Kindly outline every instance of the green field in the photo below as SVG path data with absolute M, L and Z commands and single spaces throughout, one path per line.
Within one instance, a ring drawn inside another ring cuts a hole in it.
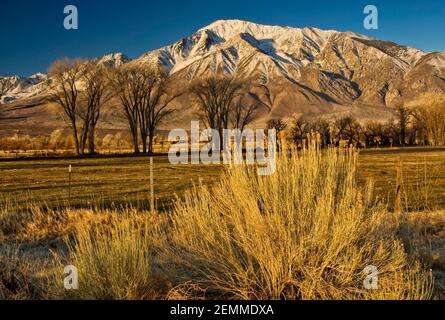
M 0 203 L 7 201 L 23 205 L 30 203 L 39 203 L 54 207 L 68 205 L 78 207 L 96 205 L 106 206 L 131 205 L 145 208 L 148 202 L 150 183 L 149 157 L 99 157 L 84 159 L 0 160 Z M 394 201 L 398 163 L 401 162 L 404 185 L 404 201 L 411 210 L 419 209 L 445 207 L 445 148 L 408 148 L 394 149 L 370 149 L 360 151 L 358 177 L 361 183 L 370 178 L 374 179 L 378 196 L 385 199 L 391 207 Z M 176 195 L 180 195 L 195 184 L 202 183 L 206 184 L 216 181 L 223 170 L 223 166 L 209 165 L 171 165 L 166 156 L 156 156 L 154 160 L 154 184 L 157 206 L 161 210 L 167 206 Z M 71 163 L 73 169 L 71 180 L 71 196 L 69 202 L 69 182 L 68 167 Z
M 359 181 L 363 183 L 367 179 L 372 179 L 375 183 L 375 193 L 386 200 L 390 208 L 393 207 L 396 190 L 397 174 L 399 163 L 403 186 L 402 193 L 404 206 L 411 210 L 417 210 L 421 211 L 426 209 L 433 210 L 441 208 L 445 208 L 445 148 L 419 147 L 410 147 L 408 148 L 395 148 L 362 150 L 360 154 L 358 172 Z

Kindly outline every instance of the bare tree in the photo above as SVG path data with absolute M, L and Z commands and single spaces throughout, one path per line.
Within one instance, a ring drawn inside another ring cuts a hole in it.
M 104 66 L 96 64 L 95 62 L 90 62 L 85 65 L 81 78 L 83 82 L 85 89 L 82 93 L 82 102 L 78 113 L 83 122 L 82 135 L 81 133 L 80 145 L 81 151 L 83 151 L 88 140 L 88 149 L 90 154 L 95 154 L 95 135 L 97 124 L 99 119 L 102 106 L 106 100 L 110 98 L 109 90 L 107 91 L 107 84 L 106 70 Z
M 410 110 L 405 107 L 401 106 L 398 106 L 396 110 L 398 118 L 399 132 L 399 142 L 401 146 L 404 146 L 406 142 L 407 129 L 410 121 L 411 114 L 412 114 Z
M 124 66 L 115 70 L 110 78 L 110 82 L 113 89 L 119 98 L 129 125 L 130 131 L 132 135 L 135 155 L 139 153 L 139 131 L 143 146 L 143 153 L 147 153 L 147 138 L 148 140 L 148 152 L 153 154 L 153 143 L 155 131 L 164 118 L 174 111 L 170 106 L 171 102 L 180 95 L 178 94 L 168 96 L 167 92 L 168 82 L 168 77 L 164 74 L 153 69 L 134 65 L 132 66 Z
M 281 119 L 272 119 L 267 122 L 267 128 L 270 129 L 275 129 L 277 133 L 277 136 L 279 136 L 279 134 L 287 128 L 287 126 L 285 122 Z
M 222 146 L 223 134 L 223 129 L 228 128 L 231 111 L 234 107 L 236 98 L 238 97 L 243 86 L 241 82 L 235 78 L 223 76 L 216 76 L 203 79 L 197 80 L 192 83 L 189 90 L 192 95 L 199 110 L 198 114 L 201 120 L 209 128 L 218 130 L 220 134 L 221 144 Z
M 434 146 L 445 145 L 445 114 L 444 110 L 445 104 L 445 100 L 437 100 L 431 102 L 428 106 L 419 107 L 414 111 L 412 113 L 413 118 L 418 131 L 417 133 L 423 144 L 432 145 Z
M 329 122 L 323 119 L 319 118 L 312 121 L 311 120 L 309 127 L 310 131 L 314 132 L 319 134 L 321 146 L 323 147 L 328 146 L 331 142 L 331 126 Z
M 300 117 L 297 118 L 296 117 L 292 125 L 291 132 L 291 137 L 293 141 L 296 145 L 301 145 L 308 137 L 309 132 L 310 134 L 310 126 L 309 122 Z
M 275 129 L 277 138 L 277 149 L 280 150 L 280 143 L 281 133 L 287 128 L 287 124 L 281 119 L 272 119 L 267 122 L 267 129 Z
M 234 105 L 232 109 L 230 117 L 231 119 L 231 124 L 233 128 L 239 129 L 243 131 L 245 127 L 253 121 L 257 115 L 257 113 L 259 108 L 259 104 L 253 103 L 245 105 L 241 97 Z
M 79 98 L 79 83 L 84 67 L 83 61 L 77 59 L 73 60 L 66 58 L 64 58 L 53 63 L 49 70 L 49 73 L 52 78 L 52 82 L 50 83 L 51 95 L 50 99 L 59 105 L 63 110 L 65 120 L 71 129 L 77 155 L 81 155 L 80 143 L 78 134 L 79 130 L 77 121 L 78 119 L 77 115 Z
M 386 138 L 382 138 L 383 129 L 383 125 L 379 122 L 371 121 L 367 121 L 364 125 L 362 129 L 363 134 L 364 138 L 365 147 L 382 144 L 385 139 Z
M 124 65 L 124 66 L 114 69 L 110 74 L 110 82 L 112 89 L 119 98 L 123 111 L 128 123 L 133 142 L 134 151 L 135 155 L 140 153 L 138 135 L 138 124 L 139 110 L 144 94 L 144 79 L 137 67 Z
M 337 131 L 336 134 L 337 141 L 343 140 L 347 140 L 349 145 L 353 145 L 355 146 L 360 145 L 361 126 L 353 117 L 348 116 L 343 118 L 339 119 L 335 122 L 335 127 Z
M 151 69 L 141 69 L 142 74 L 145 79 L 144 94 L 141 100 L 141 104 L 138 113 L 139 124 L 143 148 L 143 154 L 147 153 L 147 137 L 148 139 L 148 153 L 153 155 L 153 145 L 155 132 L 161 122 L 169 115 L 175 111 L 171 106 L 171 102 L 181 95 L 181 91 L 174 94 L 168 94 L 167 90 L 168 86 L 168 78 L 167 74 Z

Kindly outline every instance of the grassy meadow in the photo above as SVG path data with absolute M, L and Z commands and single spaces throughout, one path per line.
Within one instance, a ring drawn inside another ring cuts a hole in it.
M 93 206 L 106 207 L 128 205 L 143 209 L 148 206 L 150 183 L 150 161 L 148 157 L 121 156 L 115 157 L 80 159 L 31 160 L 9 161 L 0 162 L 0 199 L 14 202 L 18 205 L 24 205 L 37 202 L 49 207 L 61 207 L 66 206 L 70 203 L 72 207 L 89 207 Z M 170 165 L 167 156 L 155 156 L 154 161 L 154 182 L 157 207 L 161 210 L 178 195 L 182 194 L 196 184 L 203 183 L 210 183 L 217 180 L 222 170 L 222 166 L 212 165 Z M 71 198 L 69 194 L 69 165 L 72 165 L 71 184 Z
M 166 156 L 155 156 L 154 161 L 154 182 L 157 212 L 148 212 L 150 169 L 148 157 L 100 157 L 84 159 L 61 159 L 5 160 L 0 163 L 0 299 L 328 299 L 444 299 L 445 292 L 445 148 L 422 148 L 351 150 L 320 150 L 313 146 L 293 153 L 291 157 L 278 155 L 277 172 L 270 176 L 258 177 L 254 168 L 245 165 L 226 168 L 215 165 L 170 165 Z M 70 263 L 79 269 L 79 290 L 63 289 L 63 268 Z M 363 287 L 364 269 L 371 264 L 379 270 L 379 290 L 369 290 Z M 69 198 L 68 168 L 70 164 L 73 168 Z
M 145 209 L 148 204 L 150 185 L 150 166 L 148 157 L 119 156 L 78 159 L 44 159 L 8 160 L 0 161 L 0 202 L 11 201 L 18 205 L 24 205 L 37 202 L 50 207 L 63 207 L 70 203 L 72 207 L 88 207 L 92 206 L 107 207 L 132 204 L 133 207 Z M 374 180 L 376 194 L 387 201 L 390 207 L 394 204 L 397 181 L 397 168 L 401 166 L 401 173 L 404 186 L 404 206 L 411 210 L 445 208 L 445 148 L 413 147 L 406 148 L 369 149 L 360 151 L 358 175 L 359 182 L 363 184 L 369 179 Z M 176 196 L 180 196 L 194 185 L 201 183 L 210 184 L 218 180 L 224 169 L 221 165 L 170 165 L 167 156 L 154 156 L 154 182 L 155 194 L 158 210 L 163 211 Z M 69 197 L 69 165 L 72 165 L 71 186 L 71 197 Z

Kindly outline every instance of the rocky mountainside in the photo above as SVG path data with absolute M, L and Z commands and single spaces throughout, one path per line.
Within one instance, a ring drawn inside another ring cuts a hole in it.
M 272 118 L 290 116 L 297 113 L 336 116 L 350 113 L 359 118 L 385 119 L 391 116 L 391 108 L 400 104 L 415 106 L 429 101 L 432 96 L 445 96 L 445 52 L 427 53 L 417 49 L 371 38 L 355 33 L 313 28 L 298 28 L 262 25 L 238 20 L 219 20 L 199 30 L 194 34 L 171 45 L 144 54 L 140 57 L 131 61 L 122 54 L 112 54 L 96 60 L 109 66 L 117 66 L 127 63 L 160 67 L 168 71 L 178 87 L 184 87 L 190 80 L 218 73 L 232 74 L 248 80 L 251 85 L 246 93 L 251 103 L 259 103 L 263 106 L 262 121 Z M 34 97 L 45 95 L 42 84 L 48 77 L 40 74 L 26 79 L 14 77 L 18 85 L 5 97 L 6 101 L 15 101 L 13 105 Z M 185 96 L 176 106 L 184 111 L 172 120 L 165 126 L 173 127 L 193 117 L 193 108 Z M 108 127 L 113 127 L 113 120 L 109 120 Z

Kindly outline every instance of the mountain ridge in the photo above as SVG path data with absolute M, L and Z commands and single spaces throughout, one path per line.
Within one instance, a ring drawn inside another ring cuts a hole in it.
M 264 25 L 235 19 L 229 20 L 218 20 L 198 30 L 193 34 L 167 46 L 147 52 L 133 60 L 120 53 L 110 54 L 94 60 L 111 67 L 127 64 L 146 65 L 163 69 L 169 73 L 178 88 L 186 86 L 191 80 L 219 73 L 234 75 L 252 83 L 247 92 L 249 102 L 263 105 L 261 116 L 263 122 L 271 118 L 287 117 L 297 114 L 311 114 L 329 117 L 349 113 L 357 117 L 384 119 L 390 117 L 391 109 L 401 104 L 412 106 L 424 103 L 433 96 L 445 96 L 445 52 L 427 52 L 411 47 L 371 38 L 357 33 L 326 30 L 310 27 L 300 28 Z M 7 101 L 19 102 L 45 93 L 38 89 L 47 78 L 41 76 L 42 81 L 23 88 L 18 86 L 6 96 Z M 193 117 L 190 101 L 183 99 L 178 102 L 178 108 L 184 109 L 184 114 L 171 120 L 172 128 L 177 123 L 184 123 Z

